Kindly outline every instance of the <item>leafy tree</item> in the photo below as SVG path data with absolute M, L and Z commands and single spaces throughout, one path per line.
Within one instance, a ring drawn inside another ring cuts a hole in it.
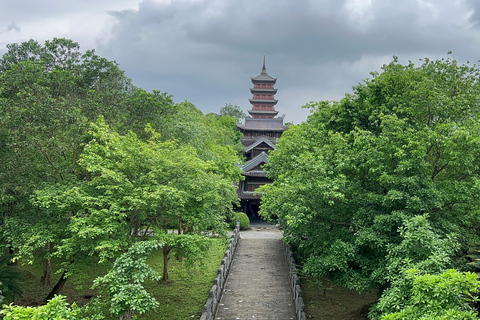
M 0 59 L 0 159 L 5 169 L 0 172 L 0 256 L 10 252 L 16 261 L 27 262 L 39 257 L 44 259 L 44 274 L 41 281 L 49 286 L 50 272 L 50 257 L 54 255 L 64 257 L 65 274 L 52 290 L 49 298 L 60 291 L 69 274 L 76 273 L 75 261 L 87 254 L 99 254 L 100 261 L 111 261 L 154 227 L 162 230 L 172 225 L 183 233 L 195 233 L 218 228 L 231 210 L 231 203 L 236 201 L 235 191 L 231 182 L 240 178 L 238 169 L 232 165 L 239 159 L 233 148 L 239 148 L 234 120 L 228 117 L 216 119 L 204 115 L 189 102 L 175 104 L 167 94 L 156 91 L 150 93 L 134 87 L 115 62 L 97 56 L 93 50 L 81 52 L 78 44 L 68 39 L 53 39 L 41 44 L 33 40 L 7 46 L 7 51 Z M 90 123 L 100 116 L 105 120 L 90 132 Z
M 415 216 L 406 221 L 403 226 L 399 228 L 399 234 L 402 241 L 397 245 L 389 245 L 388 252 L 386 259 L 386 271 L 384 275 L 382 285 L 386 288 L 378 302 L 370 311 L 370 317 L 373 319 L 379 319 L 381 315 L 395 312 L 410 305 L 412 297 L 415 295 L 412 288 L 415 278 L 425 275 L 436 277 L 447 271 L 452 265 L 452 258 L 455 252 L 458 248 L 458 244 L 452 234 L 442 239 L 439 235 L 434 232 L 429 223 L 426 216 Z M 435 290 L 433 286 L 428 290 Z
M 110 313 L 117 316 L 121 316 L 121 320 L 128 320 L 132 318 L 135 313 L 142 314 L 159 306 L 159 303 L 147 292 L 143 286 L 144 281 L 148 279 L 158 281 L 161 279 L 160 275 L 149 266 L 146 262 L 147 257 L 154 250 L 162 246 L 160 242 L 152 240 L 150 241 L 140 241 L 131 246 L 126 253 L 117 258 L 111 270 L 105 276 L 97 278 L 94 282 L 93 288 L 98 288 L 103 296 L 101 299 L 109 306 Z M 98 313 L 100 309 L 96 308 L 93 312 Z
M 171 116 L 177 113 L 178 111 L 169 94 L 154 90 L 152 94 L 142 89 L 135 89 L 121 101 L 118 107 L 122 114 L 122 121 L 117 124 L 109 122 L 114 130 L 121 134 L 125 134 L 129 131 L 133 131 L 137 136 L 144 140 L 148 140 L 149 136 L 145 129 L 146 124 L 149 123 L 151 127 L 164 136 L 169 135 L 167 130 Z
M 237 153 L 239 157 L 244 157 L 244 147 L 241 142 L 239 138 L 243 135 L 237 128 L 236 124 L 236 120 L 230 116 L 222 116 L 218 118 L 211 115 L 206 115 L 204 118 L 205 125 L 210 130 L 209 138 L 210 144 L 213 148 L 217 148 L 220 146 L 224 147 L 228 146 L 234 149 Z
M 388 266 L 387 255 L 402 242 L 401 228 L 413 217 L 427 214 L 429 223 L 436 234 L 442 238 L 454 236 L 461 252 L 474 243 L 478 243 L 480 167 L 480 128 L 479 124 L 480 68 L 474 65 L 459 65 L 455 60 L 445 59 L 434 61 L 426 59 L 418 67 L 411 63 L 404 65 L 395 60 L 384 67 L 382 73 L 373 73 L 372 78 L 354 87 L 353 92 L 338 102 L 319 102 L 306 105 L 314 111 L 304 123 L 292 127 L 282 136 L 277 149 L 270 154 L 268 169 L 275 182 L 263 188 L 261 213 L 265 218 L 275 214 L 284 229 L 285 239 L 297 247 L 298 255 L 303 259 L 305 272 L 318 277 L 329 276 L 347 287 L 363 290 L 380 286 L 382 292 L 392 284 L 384 279 Z M 463 262 L 459 260 L 455 263 L 460 267 Z
M 225 116 L 227 115 L 233 118 L 238 121 L 240 119 L 245 118 L 246 115 L 242 109 L 238 105 L 234 105 L 230 103 L 226 103 L 224 107 L 221 108 L 219 112 L 220 116 Z
M 69 187 L 76 181 L 85 179 L 88 174 L 77 164 L 88 137 L 89 124 L 100 115 L 113 127 L 124 133 L 131 129 L 146 140 L 149 135 L 143 129 L 150 121 L 154 127 L 162 127 L 165 116 L 175 111 L 170 97 L 157 91 L 150 93 L 135 88 L 116 63 L 96 55 L 93 49 L 82 53 L 78 44 L 72 40 L 55 38 L 42 44 L 32 40 L 18 44 L 7 44 L 7 51 L 0 59 L 0 159 L 5 169 L 0 172 L 0 231 L 2 254 L 9 251 L 25 261 L 31 261 L 35 255 L 45 259 L 42 283 L 49 284 L 51 266 L 49 260 L 53 246 L 65 238 L 70 215 L 31 203 L 30 199 L 36 188 L 44 190 Z
M 76 181 L 69 185 L 48 186 L 36 192 L 34 204 L 46 211 L 51 210 L 69 218 L 64 236 L 55 247 L 56 254 L 64 257 L 66 261 L 74 261 L 79 254 L 98 255 L 101 262 L 114 258 L 154 227 L 158 232 L 163 231 L 164 252 L 167 260 L 164 266 L 164 279 L 168 281 L 168 254 L 171 248 L 184 246 L 183 242 L 167 232 L 172 224 L 178 226 L 179 234 L 188 233 L 202 234 L 207 231 L 222 232 L 225 217 L 237 196 L 230 175 L 217 168 L 228 165 L 218 166 L 214 161 L 204 161 L 196 156 L 196 150 L 189 146 L 180 146 L 174 141 L 160 141 L 160 136 L 148 126 L 151 137 L 149 141 L 141 141 L 132 131 L 124 136 L 110 130 L 101 117 L 98 122 L 92 125 L 91 135 L 92 139 L 86 146 L 80 158 L 79 164 L 86 173 L 87 180 Z M 235 157 L 226 157 L 224 161 L 231 161 L 230 166 L 234 164 Z M 197 240 L 199 246 L 204 242 Z
M 461 320 L 472 319 L 478 319 L 476 310 L 471 307 L 470 303 L 479 300 L 475 296 L 480 288 L 480 283 L 474 273 L 462 273 L 452 269 L 446 271 L 439 275 L 433 275 L 427 274 L 419 275 L 418 270 L 412 269 L 407 276 L 407 280 L 410 284 L 410 298 L 403 307 L 399 306 L 399 311 L 390 313 L 383 316 L 381 320 L 389 320 L 400 319 L 404 320 L 457 319 Z

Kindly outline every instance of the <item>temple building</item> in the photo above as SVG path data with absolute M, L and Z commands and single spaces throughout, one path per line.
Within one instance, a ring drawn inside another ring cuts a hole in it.
M 258 217 L 258 213 L 260 204 L 261 194 L 255 192 L 258 187 L 273 182 L 265 174 L 263 170 L 263 165 L 268 162 L 268 154 L 270 150 L 274 150 L 277 140 L 287 128 L 284 124 L 284 116 L 276 117 L 279 112 L 274 109 L 278 101 L 274 97 L 278 90 L 274 88 L 277 79 L 268 75 L 266 68 L 264 56 L 262 70 L 260 75 L 251 79 L 254 87 L 249 90 L 253 94 L 253 98 L 249 99 L 253 109 L 248 110 L 249 116 L 245 117 L 243 124 L 237 124 L 238 130 L 243 133 L 241 141 L 245 149 L 246 162 L 241 167 L 245 179 L 241 181 L 237 192 L 240 200 L 240 209 L 250 217 Z

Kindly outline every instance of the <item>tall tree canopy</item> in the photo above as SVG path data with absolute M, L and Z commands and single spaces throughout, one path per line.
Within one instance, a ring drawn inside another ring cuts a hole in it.
M 81 52 L 78 43 L 65 39 L 53 39 L 41 44 L 33 40 L 17 44 L 7 44 L 7 51 L 0 59 L 0 164 L 0 244 L 0 256 L 9 250 L 17 258 L 49 257 L 53 254 L 61 255 L 69 265 L 80 254 L 100 254 L 106 259 L 115 257 L 135 241 L 130 235 L 138 235 L 138 229 L 155 225 L 164 226 L 161 221 L 171 224 L 174 220 L 182 225 L 182 230 L 197 231 L 218 226 L 235 200 L 235 193 L 231 182 L 239 178 L 238 168 L 232 166 L 238 159 L 235 149 L 237 131 L 233 122 L 205 115 L 189 102 L 175 104 L 168 94 L 157 91 L 150 92 L 134 87 L 115 62 L 99 56 L 92 50 Z M 47 262 L 44 277 L 47 278 L 49 267 Z M 100 119 L 96 126 L 90 125 Z
M 230 103 L 226 103 L 224 107 L 221 108 L 219 113 L 221 117 L 222 116 L 228 115 L 237 120 L 240 120 L 246 116 L 245 112 L 238 105 L 234 105 Z
M 276 215 L 285 232 L 285 239 L 295 245 L 304 262 L 304 272 L 318 277 L 329 276 L 347 287 L 363 290 L 377 286 L 388 288 L 394 283 L 388 271 L 392 262 L 385 258 L 402 242 L 402 229 L 415 217 L 423 215 L 438 238 L 452 239 L 459 244 L 454 254 L 461 255 L 469 245 L 479 242 L 480 203 L 480 68 L 474 65 L 459 65 L 455 60 L 445 59 L 434 61 L 426 59 L 418 66 L 411 63 L 402 66 L 395 58 L 390 64 L 383 66 L 382 73 L 372 73 L 372 78 L 354 87 L 353 92 L 338 102 L 322 102 L 307 104 L 312 113 L 304 124 L 291 127 L 282 137 L 277 149 L 270 154 L 268 169 L 275 182 L 263 188 L 261 214 L 266 217 Z M 452 262 L 443 264 L 444 269 Z

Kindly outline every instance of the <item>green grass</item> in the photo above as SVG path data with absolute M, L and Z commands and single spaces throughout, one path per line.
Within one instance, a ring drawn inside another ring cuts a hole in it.
M 323 279 L 320 282 L 313 279 L 301 279 L 301 285 L 308 318 L 319 320 L 367 320 L 369 306 L 378 299 L 375 292 L 365 293 L 360 294 L 353 290 L 338 286 L 335 282 Z
M 147 282 L 144 287 L 156 298 L 160 305 L 157 309 L 142 315 L 138 315 L 138 319 L 172 320 L 199 319 L 204 305 L 208 297 L 208 293 L 211 288 L 227 246 L 227 242 L 221 239 L 211 239 L 212 245 L 202 261 L 198 261 L 192 268 L 188 268 L 184 262 L 173 257 L 170 260 L 170 276 L 172 280 L 168 282 Z M 20 267 L 26 279 L 23 286 L 25 292 L 23 296 L 15 300 L 16 304 L 34 306 L 40 305 L 60 276 L 60 274 L 55 274 L 61 262 L 55 259 L 52 263 L 52 286 L 42 286 L 39 280 L 42 274 L 41 260 L 34 263 L 35 264 Z M 90 289 L 93 281 L 96 277 L 104 275 L 107 271 L 107 267 L 98 265 L 95 258 L 90 258 L 83 261 L 79 266 L 86 275 L 85 279 L 73 281 L 69 279 L 62 290 L 60 294 L 66 296 L 70 303 L 75 302 L 79 305 L 83 305 L 89 301 L 89 297 L 96 295 L 95 291 Z M 162 274 L 163 266 L 163 257 L 162 250 L 157 250 L 149 257 L 148 262 L 155 270 Z
M 144 315 L 139 316 L 138 319 L 154 320 L 191 319 L 199 319 L 201 315 L 203 306 L 208 298 L 208 293 L 211 288 L 227 246 L 226 242 L 220 239 L 212 239 L 213 243 L 208 253 L 207 258 L 197 263 L 194 268 L 188 269 L 183 262 L 172 257 L 170 260 L 170 276 L 172 280 L 168 282 L 152 283 L 148 283 L 144 286 L 150 291 L 160 304 L 159 308 Z M 155 267 L 160 273 L 163 267 L 163 257 L 161 250 L 150 257 L 149 263 Z
M 61 261 L 57 259 L 52 259 L 52 274 L 50 286 L 41 284 L 40 279 L 43 273 L 42 268 L 42 262 L 39 258 L 31 265 L 21 265 L 19 268 L 21 269 L 25 279 L 22 285 L 24 292 L 23 296 L 15 300 L 15 304 L 27 306 L 37 306 L 42 304 L 44 299 L 48 294 L 59 279 L 62 273 L 58 272 L 60 268 Z M 77 263 L 78 269 L 86 275 L 84 279 L 74 278 L 68 279 L 60 294 L 66 296 L 69 303 L 75 302 L 81 306 L 85 304 L 89 301 L 91 296 L 95 295 L 96 291 L 90 289 L 92 282 L 96 277 L 104 275 L 107 271 L 107 267 L 103 265 L 99 265 L 96 258 L 90 257 L 89 256 Z

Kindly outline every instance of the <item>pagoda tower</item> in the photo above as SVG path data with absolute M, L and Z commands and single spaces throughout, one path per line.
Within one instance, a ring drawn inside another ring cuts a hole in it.
M 274 97 L 278 90 L 274 88 L 277 79 L 268 75 L 264 56 L 262 69 L 260 75 L 251 79 L 253 86 L 250 90 L 254 97 L 248 100 L 252 104 L 252 109 L 248 110 L 249 116 L 245 117 L 244 125 L 237 123 L 238 130 L 243 133 L 241 141 L 245 149 L 245 156 L 247 161 L 241 167 L 245 179 L 239 183 L 237 192 L 240 200 L 240 209 L 247 214 L 251 218 L 257 218 L 260 204 L 261 194 L 255 191 L 258 187 L 273 182 L 266 176 L 262 166 L 268 162 L 268 154 L 270 150 L 274 150 L 276 142 L 287 128 L 283 122 L 285 116 L 277 117 L 278 111 L 274 108 L 278 101 Z
M 274 95 L 277 93 L 277 89 L 274 88 L 274 83 L 275 85 L 277 79 L 269 76 L 266 70 L 265 57 L 264 55 L 263 65 L 262 70 L 260 75 L 254 78 L 250 78 L 254 86 L 254 87 L 249 90 L 253 94 L 253 98 L 249 100 L 252 105 L 252 109 L 248 111 L 250 115 L 254 118 L 274 118 L 279 112 L 275 110 L 275 106 L 277 103 L 279 101 L 274 99 Z

